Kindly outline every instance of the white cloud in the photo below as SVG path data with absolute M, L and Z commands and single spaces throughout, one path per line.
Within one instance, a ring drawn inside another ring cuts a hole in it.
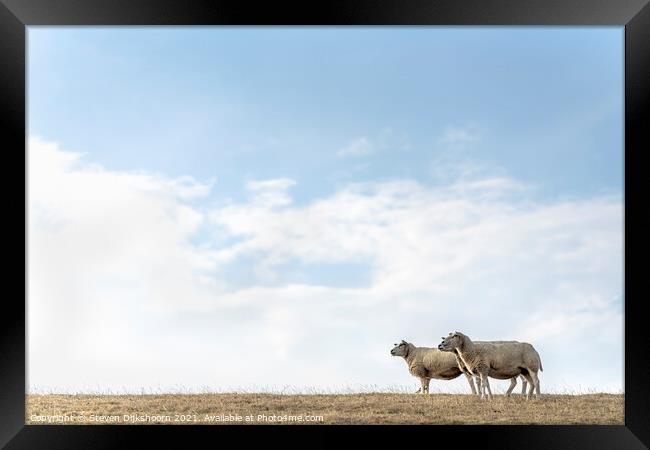
M 286 178 L 275 179 L 254 181 L 249 181 L 246 188 L 252 191 L 271 190 L 284 190 L 296 184 L 296 181 Z
M 337 151 L 337 156 L 342 157 L 356 157 L 368 155 L 374 151 L 374 146 L 368 138 L 362 137 L 353 139 L 353 140 L 344 147 Z
M 359 137 L 352 140 L 345 146 L 337 151 L 336 155 L 340 158 L 360 157 L 365 156 L 382 151 L 403 152 L 407 151 L 411 149 L 411 144 L 407 135 L 403 133 L 395 131 L 392 128 L 388 127 L 382 130 L 372 139 L 365 137 Z
M 295 181 L 287 178 L 280 178 L 278 179 L 260 180 L 250 181 L 246 184 L 246 188 L 253 193 L 253 201 L 256 205 L 266 208 L 278 207 L 291 204 L 291 199 L 286 192 L 291 187 L 297 183 Z
M 432 347 L 450 330 L 459 330 L 479 339 L 529 339 L 539 350 L 545 366 L 541 385 L 549 390 L 580 385 L 612 390 L 622 389 L 622 199 L 612 196 L 541 203 L 528 196 L 525 185 L 504 175 L 464 179 L 432 188 L 410 180 L 350 185 L 332 195 L 295 207 L 288 192 L 296 183 L 286 178 L 248 182 L 250 199 L 206 210 L 187 204 L 186 185 L 197 195 L 208 195 L 210 186 L 188 178 L 179 181 L 156 176 L 87 168 L 81 156 L 61 151 L 55 145 L 32 139 L 29 143 L 29 383 L 34 386 L 136 388 L 140 386 L 202 387 L 295 385 L 338 386 L 357 383 L 385 385 L 416 384 L 402 361 L 389 357 L 390 344 L 401 338 Z M 308 270 L 353 262 L 367 267 L 371 275 L 349 288 L 292 279 L 284 270 L 287 263 L 302 264 Z M 190 239 L 200 226 L 214 231 L 219 245 L 193 244 Z M 464 379 L 435 385 L 441 390 L 465 391 Z M 228 274 L 252 269 L 245 284 L 235 285 Z M 266 283 L 274 273 L 284 275 L 283 282 Z

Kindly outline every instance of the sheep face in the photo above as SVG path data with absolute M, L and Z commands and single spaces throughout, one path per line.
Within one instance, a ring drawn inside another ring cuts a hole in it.
M 407 355 L 409 351 L 408 344 L 406 341 L 402 340 L 400 344 L 395 344 L 394 348 L 390 351 L 391 355 L 396 356 L 405 356 Z
M 451 333 L 445 338 L 441 338 L 443 339 L 441 343 L 438 347 L 439 350 L 449 352 L 453 352 L 461 346 L 461 342 L 462 336 L 460 333 L 456 332 L 455 333 Z

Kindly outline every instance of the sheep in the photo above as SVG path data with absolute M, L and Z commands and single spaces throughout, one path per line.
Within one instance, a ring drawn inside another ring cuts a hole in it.
M 394 344 L 395 346 L 390 353 L 394 356 L 400 356 L 404 358 L 407 364 L 410 373 L 414 376 L 420 379 L 421 387 L 417 392 L 425 394 L 429 392 L 429 383 L 431 378 L 449 380 L 456 378 L 464 372 L 473 394 L 477 394 L 472 375 L 467 371 L 463 371 L 458 364 L 456 358 L 453 354 L 442 352 L 435 348 L 421 347 L 417 347 L 411 343 L 402 340 L 400 344 Z
M 517 382 L 517 376 L 510 378 L 511 383 L 505 395 L 509 397 L 516 386 Z M 506 346 L 509 344 L 517 344 L 517 341 L 474 341 L 475 343 L 479 343 L 488 342 L 493 344 L 500 345 L 505 344 Z M 458 355 L 457 350 L 454 350 L 454 354 L 457 360 L 459 366 L 463 372 L 469 372 Z M 520 376 L 522 383 L 522 395 L 525 395 L 527 386 L 527 380 L 523 374 L 518 376 Z M 475 375 L 475 379 L 476 385 L 479 389 L 479 392 L 481 387 L 480 382 L 480 377 L 477 375 Z M 497 376 L 495 376 L 491 373 L 488 375 L 498 379 L 500 378 Z M 481 391 L 477 394 L 480 395 Z
M 479 390 L 483 399 L 487 388 L 487 398 L 492 399 L 492 395 L 487 375 L 500 379 L 508 379 L 522 374 L 531 385 L 525 398 L 529 399 L 531 394 L 536 390 L 536 397 L 540 397 L 540 390 L 537 372 L 543 370 L 539 355 L 531 344 L 523 342 L 514 342 L 497 344 L 489 342 L 474 342 L 467 336 L 459 332 L 454 332 L 445 338 L 437 348 L 444 352 L 450 352 L 458 356 L 467 370 L 474 375 L 478 375 L 480 379 Z

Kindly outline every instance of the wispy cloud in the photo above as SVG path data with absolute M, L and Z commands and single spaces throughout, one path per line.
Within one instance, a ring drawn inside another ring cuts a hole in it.
M 246 188 L 253 193 L 253 202 L 257 205 L 266 208 L 278 207 L 290 204 L 292 200 L 286 191 L 291 187 L 297 183 L 293 180 L 288 178 L 273 179 L 250 181 L 246 184 Z
M 368 138 L 364 137 L 359 137 L 349 142 L 346 146 L 342 148 L 337 151 L 337 156 L 342 157 L 356 157 L 368 155 L 374 151 L 375 147 Z
M 451 125 L 446 128 L 442 136 L 439 139 L 437 143 L 449 145 L 461 145 L 470 144 L 479 141 L 479 133 L 475 126 L 465 126 L 463 127 Z
M 279 178 L 277 179 L 259 180 L 247 182 L 246 186 L 248 190 L 255 191 L 265 191 L 272 190 L 279 191 L 284 190 L 296 184 L 294 180 L 287 178 Z
M 393 130 L 391 127 L 385 127 L 371 139 L 366 137 L 360 137 L 353 139 L 345 146 L 337 151 L 337 156 L 341 158 L 356 157 L 366 156 L 375 153 L 383 151 L 406 151 L 411 149 L 411 144 L 407 135 L 401 132 Z

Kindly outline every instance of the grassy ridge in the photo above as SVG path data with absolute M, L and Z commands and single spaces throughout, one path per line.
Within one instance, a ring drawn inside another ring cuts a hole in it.
M 323 424 L 601 424 L 624 424 L 624 396 L 619 394 L 558 395 L 545 395 L 541 399 L 527 401 L 519 395 L 508 398 L 497 396 L 491 401 L 482 400 L 470 395 L 437 394 L 433 395 L 397 394 L 309 395 L 245 394 L 142 395 L 27 395 L 26 424 L 48 423 L 119 424 Z

